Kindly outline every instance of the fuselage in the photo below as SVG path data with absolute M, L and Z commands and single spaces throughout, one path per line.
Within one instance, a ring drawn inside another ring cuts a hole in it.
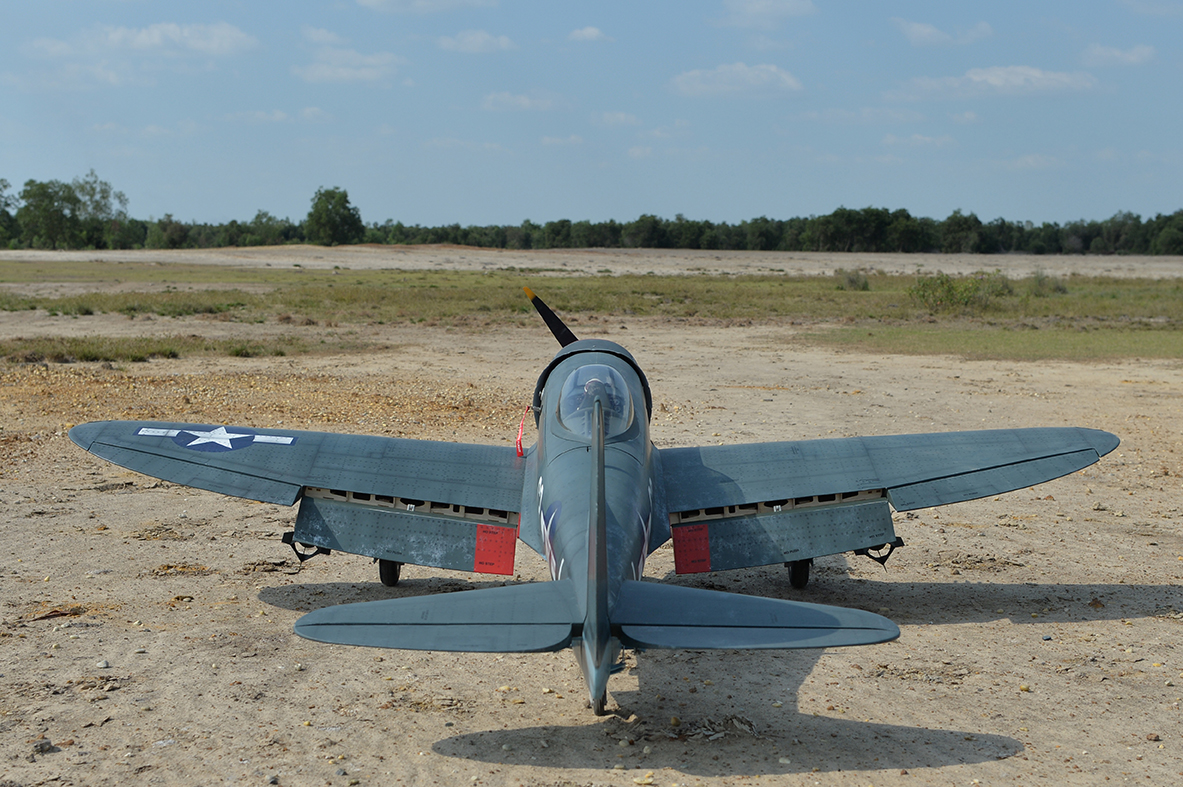
M 641 578 L 653 533 L 655 479 L 649 430 L 649 396 L 643 377 L 628 352 L 608 341 L 583 341 L 567 346 L 542 376 L 536 396 L 538 424 L 537 460 L 538 474 L 538 524 L 551 578 L 572 581 L 585 620 L 580 641 L 574 646 L 594 704 L 601 697 L 620 644 L 610 634 L 610 617 L 623 581 Z M 603 415 L 602 485 L 595 480 L 601 469 L 597 448 L 595 412 L 597 403 Z M 603 531 L 595 532 L 602 512 Z

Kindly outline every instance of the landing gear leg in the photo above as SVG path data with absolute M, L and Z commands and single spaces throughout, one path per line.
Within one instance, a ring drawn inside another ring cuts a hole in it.
M 379 559 L 378 561 L 380 582 L 385 586 L 390 587 L 397 587 L 400 577 L 401 570 L 403 563 L 394 561 Z
M 810 567 L 813 562 L 813 558 L 809 559 L 799 560 L 785 563 L 785 567 L 788 569 L 790 585 L 795 589 L 804 589 L 808 583 L 810 571 Z

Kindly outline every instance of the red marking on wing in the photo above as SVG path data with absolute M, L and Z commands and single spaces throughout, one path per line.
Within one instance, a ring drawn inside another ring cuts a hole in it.
M 672 533 L 675 555 L 675 570 L 677 574 L 699 573 L 710 571 L 710 554 L 709 531 L 707 524 L 694 525 L 677 526 L 672 529 Z
M 475 549 L 473 572 L 506 575 L 513 575 L 517 533 L 517 527 L 478 524 Z

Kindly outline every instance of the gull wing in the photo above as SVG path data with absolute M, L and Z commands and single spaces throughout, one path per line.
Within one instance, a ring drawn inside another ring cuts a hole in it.
M 70 430 L 70 438 L 84 449 L 111 462 L 166 481 L 243 498 L 286 505 L 295 503 L 304 487 L 443 502 L 467 507 L 516 511 L 520 505 L 524 464 L 514 448 L 370 436 L 176 423 L 113 421 L 82 424 Z
M 402 563 L 506 575 L 513 572 L 525 464 L 514 448 L 355 435 L 173 423 L 113 421 L 83 424 L 70 430 L 70 438 L 84 449 L 111 462 L 166 481 L 246 499 L 285 505 L 301 502 L 294 529 L 284 540 Z
M 1051 480 L 1091 465 L 1119 444 L 1117 436 L 1098 430 L 1079 428 L 1037 428 L 888 436 L 666 449 L 660 451 L 667 506 L 670 513 L 679 573 L 770 564 L 884 545 L 895 541 L 888 504 L 901 512 L 995 495 Z

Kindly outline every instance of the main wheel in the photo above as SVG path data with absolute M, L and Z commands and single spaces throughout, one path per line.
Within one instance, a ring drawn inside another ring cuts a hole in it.
M 791 587 L 798 589 L 802 589 L 806 587 L 809 581 L 810 567 L 812 564 L 812 559 L 807 559 L 789 562 L 785 564 L 789 572 L 789 579 Z
M 378 562 L 380 580 L 383 585 L 389 587 L 394 587 L 398 585 L 400 577 L 401 569 L 404 563 L 393 561 L 380 559 Z

